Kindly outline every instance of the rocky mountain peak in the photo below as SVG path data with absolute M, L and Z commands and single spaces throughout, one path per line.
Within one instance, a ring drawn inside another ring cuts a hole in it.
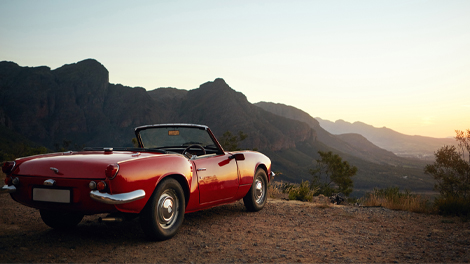
M 211 81 L 205 83 L 201 85 L 200 85 L 199 89 L 216 89 L 223 90 L 232 89 L 225 81 L 224 79 L 220 78 L 216 78 L 215 80 L 211 82 Z

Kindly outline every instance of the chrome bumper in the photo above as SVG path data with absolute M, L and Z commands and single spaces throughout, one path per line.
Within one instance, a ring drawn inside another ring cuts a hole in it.
M 92 191 L 90 192 L 90 196 L 93 200 L 104 203 L 116 205 L 117 204 L 123 204 L 135 201 L 141 199 L 145 197 L 145 191 L 140 189 L 140 190 L 133 191 L 128 193 L 114 194 L 102 193 L 97 190 Z
M 5 185 L 0 189 L 0 193 L 14 193 L 16 191 L 16 187 L 13 185 Z
M 272 171 L 271 170 L 270 176 L 268 180 L 270 182 L 273 178 L 274 176 L 275 178 L 275 173 Z

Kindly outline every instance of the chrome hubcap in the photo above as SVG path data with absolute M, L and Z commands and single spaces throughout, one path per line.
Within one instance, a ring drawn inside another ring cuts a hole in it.
M 255 199 L 257 204 L 259 204 L 263 202 L 265 194 L 264 184 L 262 180 L 258 178 L 257 178 L 255 182 Z
M 162 228 L 167 229 L 171 227 L 174 223 L 177 218 L 178 214 L 178 210 L 179 202 L 177 196 L 173 190 L 166 190 L 162 194 L 159 199 L 157 211 L 158 217 L 158 222 Z

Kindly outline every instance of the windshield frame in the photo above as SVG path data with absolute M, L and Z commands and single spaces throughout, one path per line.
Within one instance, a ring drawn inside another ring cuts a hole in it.
M 140 132 L 150 129 L 167 128 L 177 129 L 180 128 L 186 128 L 202 130 L 206 131 L 211 139 L 215 147 L 214 149 L 217 154 L 224 154 L 224 150 L 215 137 L 209 127 L 204 125 L 192 124 L 175 123 L 171 124 L 159 124 L 140 126 L 135 128 L 135 134 L 140 148 L 149 149 L 143 143 L 142 138 Z M 176 146 L 165 146 L 160 149 L 165 149 L 165 147 L 170 148 L 179 147 L 183 148 L 189 146 L 190 144 L 186 145 Z M 205 147 L 207 146 L 202 146 Z

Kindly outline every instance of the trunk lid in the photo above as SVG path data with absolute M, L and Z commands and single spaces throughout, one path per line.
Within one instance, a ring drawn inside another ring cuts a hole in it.
M 84 151 L 82 152 L 74 152 L 56 153 L 23 158 L 16 160 L 18 167 L 14 170 L 14 174 L 26 176 L 39 176 L 55 178 L 95 179 L 105 179 L 105 170 L 109 164 L 120 163 L 127 161 L 161 155 L 163 154 L 141 152 L 121 151 L 108 152 L 98 151 Z

